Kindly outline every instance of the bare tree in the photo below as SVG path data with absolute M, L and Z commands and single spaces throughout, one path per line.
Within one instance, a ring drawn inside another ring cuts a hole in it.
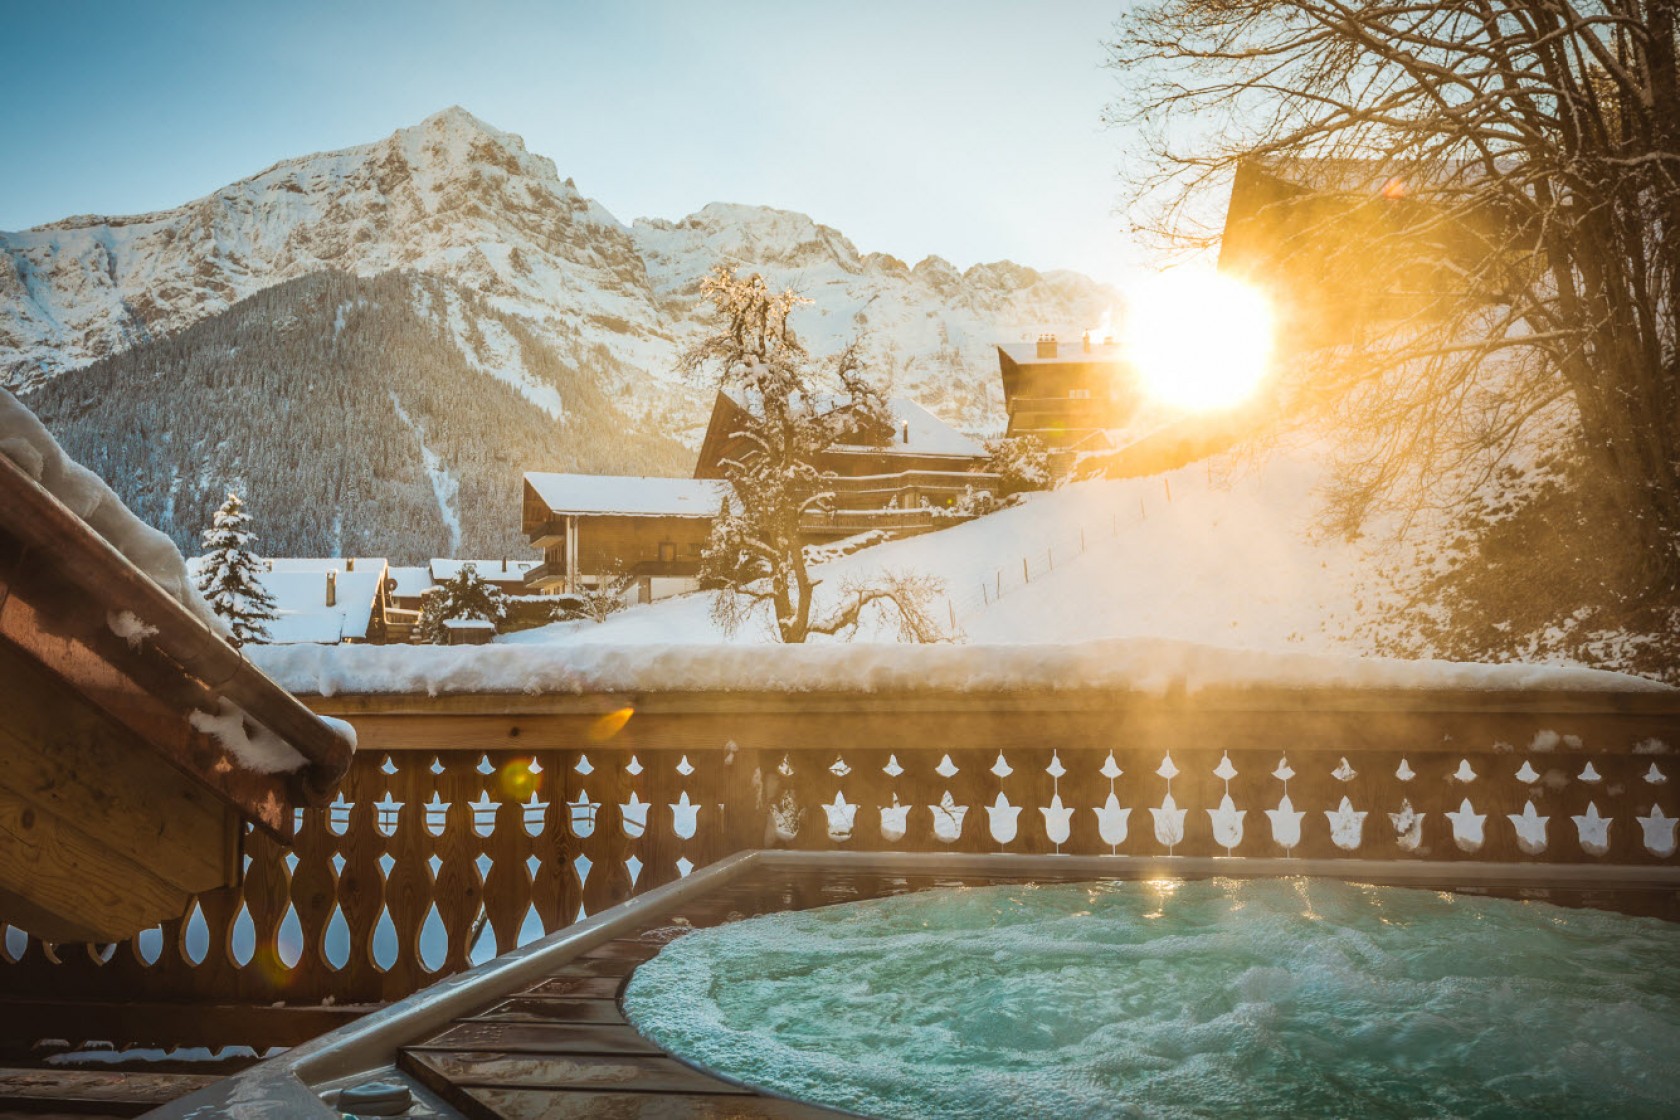
M 814 463 L 826 448 L 893 430 L 885 400 L 865 377 L 860 347 L 850 346 L 829 365 L 827 381 L 839 392 L 823 393 L 818 370 L 787 324 L 791 311 L 804 301 L 792 291 L 772 292 L 759 274 L 740 277 L 721 265 L 702 281 L 702 295 L 716 307 L 721 325 L 686 351 L 681 364 L 687 375 L 739 393 L 744 404 L 742 428 L 730 436 L 742 450 L 722 465 L 730 487 L 702 556 L 701 579 L 717 588 L 711 616 L 729 633 L 768 606 L 781 641 L 802 642 L 812 635 L 850 636 L 871 613 L 884 612 L 895 620 L 902 640 L 925 642 L 945 637 L 928 606 L 943 587 L 936 578 L 912 573 L 887 573 L 873 580 L 857 580 L 819 598 L 802 539 L 802 522 L 833 509 L 833 495 Z
M 1286 410 L 1332 416 L 1349 436 L 1330 509 L 1347 528 L 1378 507 L 1459 509 L 1545 425 L 1558 426 L 1613 510 L 1619 533 L 1638 553 L 1644 589 L 1672 587 L 1680 571 L 1680 398 L 1676 352 L 1680 293 L 1680 110 L 1673 0 L 1153 0 L 1118 23 L 1111 58 L 1125 91 L 1110 119 L 1137 125 L 1148 142 L 1147 166 L 1134 177 L 1134 203 L 1151 214 L 1142 224 L 1193 245 L 1216 235 L 1196 220 L 1213 198 L 1246 175 L 1270 176 L 1281 185 L 1261 216 L 1276 273 L 1317 274 L 1323 287 L 1342 291 L 1322 312 L 1357 321 L 1357 328 L 1291 360 L 1282 388 Z M 1342 199 L 1337 207 L 1303 205 L 1305 194 Z

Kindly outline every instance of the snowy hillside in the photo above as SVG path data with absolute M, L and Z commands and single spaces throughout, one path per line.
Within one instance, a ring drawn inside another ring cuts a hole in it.
M 561 176 L 552 160 L 527 152 L 521 140 L 454 107 L 376 143 L 287 161 L 174 210 L 119 218 L 76 217 L 0 238 L 0 375 L 12 389 L 30 389 L 61 373 L 201 321 L 274 284 L 330 269 L 368 276 L 399 269 L 435 274 L 479 294 L 494 311 L 516 315 L 557 352 L 603 347 L 613 367 L 601 389 L 620 397 L 628 413 L 691 436 L 708 397 L 697 387 L 673 384 L 672 357 L 695 324 L 698 279 L 719 260 L 764 270 L 775 283 L 796 285 L 817 301 L 794 320 L 818 352 L 832 350 L 863 326 L 873 334 L 896 386 L 974 428 L 997 420 L 996 363 L 989 344 L 1051 329 L 1070 334 L 1098 323 L 1116 304 L 1114 291 L 1071 272 L 1044 274 L 1003 262 L 960 272 L 935 257 L 912 267 L 887 255 L 860 253 L 843 235 L 802 215 L 752 206 L 712 205 L 679 222 L 639 221 L 629 227 Z M 534 384 L 526 395 L 543 408 L 543 387 Z
M 873 547 L 821 566 L 818 573 L 833 589 L 849 574 L 908 569 L 940 576 L 947 600 L 935 606 L 942 618 L 955 615 L 963 640 L 977 644 L 1050 643 L 1129 637 L 1163 638 L 1248 649 L 1335 653 L 1372 653 L 1360 627 L 1378 613 L 1381 588 L 1372 582 L 1380 555 L 1369 545 L 1311 540 L 1312 493 L 1322 469 L 1305 455 L 1282 454 L 1258 471 L 1227 476 L 1201 463 L 1160 477 L 1083 482 L 1030 498 L 1024 505 L 939 532 Z M 499 639 L 508 643 L 707 643 L 725 640 L 708 617 L 709 595 L 699 594 L 626 611 L 603 624 L 564 623 Z M 766 633 L 742 631 L 735 642 L 762 642 Z M 862 636 L 891 642 L 891 629 Z

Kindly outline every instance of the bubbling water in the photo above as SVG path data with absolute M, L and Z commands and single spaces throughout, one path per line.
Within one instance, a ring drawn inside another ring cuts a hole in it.
M 1680 1101 L 1680 928 L 1661 921 L 1523 902 L 1307 879 L 1213 880 L 947 889 L 761 917 L 683 936 L 634 973 L 624 1004 L 635 1027 L 671 1052 L 729 1078 L 784 1095 L 876 1117 L 1011 1120 L 1152 1116 L 1671 1116 Z

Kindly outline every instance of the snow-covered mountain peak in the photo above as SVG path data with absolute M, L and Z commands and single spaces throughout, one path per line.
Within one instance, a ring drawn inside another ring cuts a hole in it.
M 559 355 L 603 354 L 603 388 L 662 431 L 692 433 L 708 404 L 675 379 L 678 343 L 700 326 L 699 279 L 718 263 L 764 272 L 774 285 L 796 288 L 815 302 L 800 311 L 795 327 L 817 352 L 833 351 L 863 332 L 879 342 L 885 377 L 958 422 L 982 429 L 998 422 L 994 342 L 1073 328 L 1097 320 L 1115 293 L 1072 273 L 1045 275 L 1004 262 L 958 271 L 943 259 L 929 258 L 913 267 L 885 252 L 863 253 L 839 231 L 802 213 L 766 206 L 714 202 L 678 221 L 641 220 L 627 227 L 515 136 L 453 106 L 371 143 L 286 160 L 174 210 L 123 218 L 84 217 L 14 234 L 0 233 L 0 383 L 23 390 L 102 357 L 180 330 L 274 284 L 329 270 L 368 277 L 399 269 L 435 275 L 475 293 L 498 312 L 520 316 Z M 516 354 L 481 337 L 463 320 L 449 328 L 481 366 L 515 362 Z
M 662 259 L 706 252 L 720 262 L 755 268 L 807 268 L 828 265 L 850 273 L 862 270 L 863 259 L 854 245 L 839 231 L 819 223 L 806 214 L 766 206 L 713 202 L 677 222 L 641 219 L 633 224 L 632 232 L 643 252 Z

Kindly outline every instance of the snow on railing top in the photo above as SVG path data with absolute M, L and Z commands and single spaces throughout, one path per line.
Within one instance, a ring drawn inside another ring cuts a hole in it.
M 570 643 L 556 645 L 249 647 L 246 652 L 258 667 L 295 693 L 327 696 L 346 694 L 568 693 L 651 691 L 831 692 L 1024 691 L 1112 688 L 1151 694 L 1225 688 L 1597 692 L 1673 692 L 1669 686 L 1634 676 L 1589 669 L 1524 664 L 1492 665 L 1329 656 L 1229 649 L 1171 640 L 1130 638 L 1056 645 L 900 645 L 863 643 L 808 645 L 605 645 Z

